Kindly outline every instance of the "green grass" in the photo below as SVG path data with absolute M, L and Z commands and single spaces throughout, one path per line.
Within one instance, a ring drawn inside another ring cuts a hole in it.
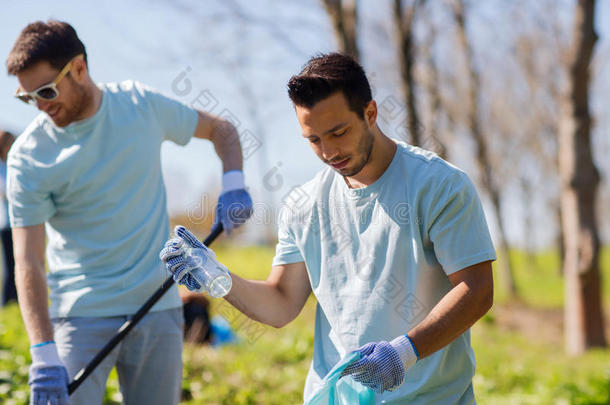
M 610 404 L 610 350 L 593 350 L 577 358 L 570 357 L 564 354 L 561 346 L 528 340 L 519 334 L 500 329 L 493 323 L 493 318 L 487 316 L 472 328 L 472 341 L 477 361 L 477 370 L 474 380 L 474 390 L 479 404 L 590 404 Z
M 239 344 L 216 349 L 205 346 L 186 346 L 184 354 L 183 404 L 297 404 L 301 402 L 303 385 L 312 356 L 315 301 L 312 297 L 297 319 L 285 328 L 276 329 L 255 323 L 246 318 L 222 300 L 213 300 L 212 312 L 221 313 L 229 320 L 241 339 Z M 477 358 L 477 373 L 474 380 L 475 394 L 479 404 L 610 404 L 610 350 L 595 350 L 575 359 L 564 355 L 562 347 L 552 343 L 528 341 L 523 335 L 508 331 L 498 325 L 494 315 L 490 313 L 472 329 L 472 340 Z M 27 369 L 29 362 L 28 343 L 17 305 L 0 310 L 0 404 L 27 404 Z M 517 279 L 526 302 L 547 307 L 558 307 L 563 301 L 562 282 L 553 266 L 553 254 L 544 254 L 537 258 L 538 268 L 529 272 L 520 267 L 517 272 Z M 234 272 L 244 277 L 265 279 L 274 253 L 272 248 L 250 248 L 236 249 L 220 243 L 216 250 L 220 260 Z M 116 376 L 113 372 L 109 381 L 105 404 L 121 403 Z M 603 255 L 605 282 L 608 286 L 609 257 L 607 248 Z M 604 295 L 608 299 L 608 288 Z
M 559 255 L 553 251 L 548 251 L 537 254 L 531 258 L 522 251 L 514 250 L 510 252 L 514 267 L 515 281 L 522 300 L 532 306 L 544 308 L 558 308 L 563 306 L 564 300 L 564 282 L 560 270 L 560 262 Z M 602 294 L 605 307 L 610 307 L 610 247 L 606 247 L 601 250 L 600 259 L 600 267 L 602 275 Z M 506 290 L 496 287 L 496 302 L 506 302 Z M 497 287 L 500 279 L 497 263 L 494 263 L 495 278 Z

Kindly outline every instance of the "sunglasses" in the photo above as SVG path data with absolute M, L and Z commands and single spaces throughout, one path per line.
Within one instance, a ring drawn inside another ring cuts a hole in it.
M 82 54 L 79 54 L 64 66 L 64 67 L 53 81 L 38 88 L 30 92 L 21 91 L 17 90 L 15 97 L 27 104 L 36 105 L 36 99 L 44 101 L 50 101 L 55 99 L 59 96 L 59 92 L 56 86 L 71 69 L 74 60 L 83 56 Z

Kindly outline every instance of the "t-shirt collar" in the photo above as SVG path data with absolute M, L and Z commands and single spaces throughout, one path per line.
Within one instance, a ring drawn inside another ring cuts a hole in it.
M 103 114 L 103 112 L 106 108 L 107 100 L 106 88 L 101 84 L 97 84 L 97 86 L 102 92 L 101 98 L 100 105 L 98 109 L 94 115 L 83 120 L 71 123 L 65 127 L 61 128 L 56 126 L 49 117 L 47 117 L 50 122 L 52 126 L 54 131 L 59 134 L 63 133 L 70 134 L 77 134 L 93 126 L 100 118 Z
M 350 188 L 345 181 L 345 178 L 335 171 L 336 179 L 340 182 L 340 186 L 347 197 L 356 199 L 368 197 L 373 193 L 378 192 L 397 164 L 399 150 L 401 146 L 398 143 L 390 164 L 378 179 L 370 185 L 360 188 Z

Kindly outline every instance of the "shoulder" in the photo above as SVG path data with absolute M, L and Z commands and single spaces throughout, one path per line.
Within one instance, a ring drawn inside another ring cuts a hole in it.
M 117 100 L 126 101 L 138 107 L 147 108 L 152 110 L 157 113 L 162 112 L 168 109 L 175 109 L 176 107 L 192 109 L 176 99 L 154 88 L 140 82 L 133 80 L 127 80 L 119 83 L 108 83 L 100 85 L 105 94 L 109 94 L 113 98 Z
M 460 169 L 438 156 L 435 152 L 401 142 L 397 141 L 397 153 L 399 153 L 402 160 L 402 164 L 412 170 L 414 169 L 431 173 L 436 175 L 449 174 L 461 171 Z
M 9 151 L 7 159 L 7 166 L 11 167 L 27 165 L 33 165 L 36 161 L 45 159 L 41 154 L 43 152 L 48 152 L 54 149 L 54 126 L 46 114 L 40 113 L 15 140 Z
M 123 99 L 129 99 L 135 103 L 148 97 L 150 93 L 156 92 L 152 88 L 134 80 L 126 80 L 124 81 L 98 84 L 98 87 L 103 91 L 104 95 L 108 95 L 112 98 Z
M 134 80 L 124 80 L 126 81 L 98 84 L 104 95 L 107 101 L 107 107 L 111 110 L 113 114 L 126 114 L 126 116 L 134 116 L 134 114 L 143 114 L 156 116 L 165 104 L 166 97 L 156 90 L 149 86 Z
M 405 177 L 414 187 L 429 191 L 437 191 L 439 187 L 443 188 L 449 184 L 471 182 L 465 172 L 456 166 L 440 157 L 434 152 L 402 142 L 397 142 L 398 147 L 397 152 L 401 160 L 400 167 L 404 172 Z

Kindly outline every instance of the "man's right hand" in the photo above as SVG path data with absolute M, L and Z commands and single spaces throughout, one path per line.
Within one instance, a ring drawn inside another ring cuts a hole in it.
M 45 405 L 49 404 L 66 405 L 70 405 L 70 401 L 68 391 L 69 378 L 66 368 L 61 362 L 58 355 L 56 346 L 54 342 L 44 342 L 44 343 L 32 346 L 30 350 L 32 357 L 32 364 L 29 371 L 29 383 L 31 390 L 30 405 Z
M 191 291 L 199 291 L 202 287 L 199 281 L 194 278 L 189 272 L 200 265 L 186 254 L 188 248 L 204 249 L 207 255 L 215 258 L 215 253 L 211 249 L 206 247 L 198 238 L 183 226 L 177 225 L 174 230 L 176 237 L 169 239 L 159 254 L 159 256 L 172 276 L 175 282 L 180 285 L 184 285 Z M 206 286 L 202 286 L 206 292 L 208 292 Z

